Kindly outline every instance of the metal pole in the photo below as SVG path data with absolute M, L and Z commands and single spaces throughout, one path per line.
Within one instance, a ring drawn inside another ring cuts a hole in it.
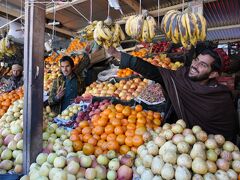
M 44 42 L 45 20 L 45 4 L 40 4 L 34 5 L 34 0 L 25 1 L 25 17 L 24 52 L 24 121 L 23 123 L 24 127 L 23 138 L 24 142 L 23 151 L 23 170 L 26 175 L 29 171 L 30 164 L 35 161 L 37 155 L 42 149 L 42 126 L 43 118 L 42 120 L 43 112 L 43 73 L 44 65 L 43 61 L 44 55 Z

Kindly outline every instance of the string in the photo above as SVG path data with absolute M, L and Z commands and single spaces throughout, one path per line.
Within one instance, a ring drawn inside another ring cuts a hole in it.
M 54 14 L 53 19 L 54 17 L 53 23 L 52 36 L 52 46 L 53 44 L 55 32 L 55 23 L 56 13 L 55 8 L 55 4 L 54 0 L 52 0 L 54 6 L 53 7 L 53 16 Z
M 140 0 L 140 4 L 139 8 L 140 6 L 139 10 L 139 14 L 141 14 L 142 6 L 142 0 Z
M 158 25 L 158 29 L 159 28 L 160 22 L 160 0 L 158 0 L 158 23 L 157 21 Z
M 5 2 L 6 8 L 6 14 L 7 22 L 9 22 L 8 15 L 8 7 L 7 9 L 8 5 L 8 0 L 6 0 L 6 4 Z M 9 30 L 9 26 L 7 26 L 7 33 Z
M 92 23 L 92 7 L 93 9 L 92 4 L 92 0 L 90 0 L 90 23 Z
M 183 0 L 182 3 L 183 1 L 182 6 L 182 13 L 184 11 L 184 7 L 185 1 Z
M 110 15 L 110 5 L 108 0 L 108 16 L 107 17 L 111 16 Z

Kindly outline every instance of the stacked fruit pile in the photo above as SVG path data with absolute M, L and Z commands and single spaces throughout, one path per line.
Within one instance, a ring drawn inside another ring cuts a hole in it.
M 148 49 L 144 48 L 134 51 L 132 51 L 131 54 L 133 56 L 142 58 L 146 57 L 149 51 Z
M 237 179 L 240 172 L 240 153 L 238 147 L 229 141 L 225 141 L 225 138 L 221 135 L 208 135 L 199 126 L 195 126 L 191 129 L 186 128 L 186 124 L 183 120 L 179 120 L 174 124 L 165 123 L 162 128 L 160 128 L 156 131 L 152 131 L 148 132 L 148 138 L 146 143 L 138 148 L 138 155 L 135 161 L 136 168 L 136 173 L 143 179 L 174 179 L 178 180 L 182 179 L 186 180 L 195 179 Z
M 10 92 L 4 93 L 0 95 L 0 117 L 2 117 L 8 109 L 12 103 L 16 101 L 18 99 L 22 98 L 23 96 L 23 88 L 21 87 L 18 89 L 14 90 Z
M 51 87 L 52 87 L 53 80 L 60 76 L 61 74 L 59 70 L 60 68 L 58 64 L 59 63 L 50 64 L 46 63 L 45 65 L 44 74 L 44 91 L 49 92 Z
M 177 61 L 174 63 L 170 61 L 172 60 L 165 55 L 167 54 L 161 54 L 156 56 L 155 55 L 152 59 L 151 57 L 149 58 L 144 58 L 144 60 L 145 60 L 156 66 L 157 66 L 168 69 L 175 70 L 176 70 L 184 64 Z
M 206 21 L 204 17 L 198 13 L 196 14 L 190 12 L 186 12 L 182 13 L 180 11 L 172 10 L 166 13 L 162 20 L 161 24 L 161 28 L 166 35 L 167 38 L 172 40 L 174 44 L 175 43 L 180 43 L 186 48 L 190 43 L 194 46 L 196 45 L 198 40 L 204 41 L 206 38 L 206 32 L 207 30 L 206 25 Z
M 90 103 L 88 107 L 85 111 L 80 111 L 77 116 L 76 120 L 79 124 L 79 122 L 85 120 L 90 121 L 93 116 L 97 114 L 99 114 L 106 109 L 109 104 L 110 106 L 110 102 L 108 100 L 104 100 L 100 102 L 97 101 L 93 103 Z
M 156 29 L 156 24 L 155 20 L 152 16 L 148 16 L 146 17 L 143 15 L 133 15 L 135 16 L 130 16 L 128 20 L 126 21 L 125 30 L 127 35 L 132 37 L 134 39 L 144 42 L 151 42 L 154 37 L 155 37 Z
M 120 26 L 118 23 L 113 24 L 109 25 L 108 25 L 102 21 L 98 21 L 95 28 L 93 38 L 94 36 L 94 40 L 98 43 L 97 44 L 102 46 L 107 49 L 111 46 L 116 47 L 120 45 L 120 41 L 125 40 L 125 35 Z
M 135 75 L 134 71 L 128 68 L 124 69 L 119 69 L 117 73 L 117 77 L 122 78 L 128 77 L 133 75 L 134 73 Z
M 76 151 L 81 150 L 87 155 L 94 154 L 97 156 L 101 154 L 106 154 L 108 150 L 114 150 L 121 154 L 125 154 L 131 150 L 136 152 L 138 146 L 143 145 L 143 139 L 142 135 L 147 131 L 147 129 L 155 128 L 155 129 L 159 127 L 161 123 L 161 117 L 160 113 L 149 111 L 143 111 L 142 106 L 138 105 L 134 108 L 133 108 L 119 104 L 115 105 L 110 105 L 106 106 L 106 109 L 101 112 L 96 114 L 92 117 L 91 121 L 81 121 L 76 129 L 72 130 L 70 139 L 73 141 L 73 145 Z
M 67 48 L 65 53 L 68 54 L 74 51 L 76 51 L 84 49 L 86 46 L 86 42 L 81 42 L 80 39 L 76 38 L 72 40 L 69 45 L 68 48 Z
M 159 83 L 156 83 L 152 84 L 148 86 L 143 91 L 140 95 L 139 98 L 145 102 L 150 103 L 150 104 L 153 103 L 157 103 L 161 102 L 165 100 L 162 89 L 161 85 Z
M 72 119 L 74 115 L 76 115 L 78 112 L 79 111 L 81 110 L 81 107 L 78 105 L 73 104 L 73 105 L 68 106 L 66 109 L 61 112 L 62 113 L 57 116 L 57 117 L 63 120 L 64 120 L 68 121 Z
M 91 85 L 87 87 L 85 93 L 82 95 L 84 96 L 91 94 L 89 95 L 104 97 L 110 97 L 110 96 L 119 98 L 119 99 L 128 101 L 135 98 L 136 97 L 140 94 L 147 85 L 148 84 L 148 80 L 146 79 L 142 80 L 139 78 L 135 78 L 127 81 L 126 80 L 122 80 L 118 83 L 113 84 L 108 82 L 97 83 L 95 82 L 91 84 Z

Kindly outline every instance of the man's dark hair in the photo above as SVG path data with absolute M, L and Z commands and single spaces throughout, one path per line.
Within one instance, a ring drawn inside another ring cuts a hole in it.
M 214 60 L 215 61 L 211 64 L 211 68 L 213 72 L 214 71 L 220 72 L 222 68 L 221 69 L 222 65 L 221 58 L 219 56 L 217 52 L 212 49 L 205 49 L 199 53 L 202 55 L 207 55 L 211 56 Z
M 60 59 L 60 63 L 68 61 L 70 63 L 71 67 L 74 67 L 74 62 L 70 56 L 64 56 Z

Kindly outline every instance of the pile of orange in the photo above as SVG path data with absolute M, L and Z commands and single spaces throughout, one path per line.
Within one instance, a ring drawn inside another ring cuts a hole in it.
M 70 138 L 73 142 L 73 146 L 75 151 L 83 150 L 84 153 L 88 155 L 93 154 L 97 156 L 100 154 L 105 154 L 110 150 L 114 150 L 121 154 L 125 154 L 129 151 L 136 152 L 138 147 L 144 143 L 142 135 L 149 129 L 154 129 L 158 128 L 161 124 L 161 117 L 160 113 L 151 111 L 143 111 L 142 105 L 138 105 L 133 108 L 119 104 L 115 105 L 110 105 L 103 111 L 99 114 L 92 116 L 91 122 L 87 121 L 81 121 L 76 129 L 72 130 Z
M 133 51 L 132 50 L 131 55 L 134 56 L 138 57 L 143 58 L 147 55 L 148 51 L 146 48 L 143 48 L 137 51 Z
M 23 97 L 23 87 L 21 87 L 17 89 L 10 92 L 1 94 L 0 97 L 0 117 L 2 117 L 8 109 L 13 102 Z
M 76 38 L 72 40 L 66 51 L 66 53 L 71 53 L 69 52 L 80 50 L 84 48 L 85 48 L 86 44 L 86 42 L 81 42 L 80 39 Z
M 119 69 L 117 73 L 117 76 L 122 78 L 131 76 L 132 74 L 133 76 L 134 71 L 128 68 L 124 69 Z

